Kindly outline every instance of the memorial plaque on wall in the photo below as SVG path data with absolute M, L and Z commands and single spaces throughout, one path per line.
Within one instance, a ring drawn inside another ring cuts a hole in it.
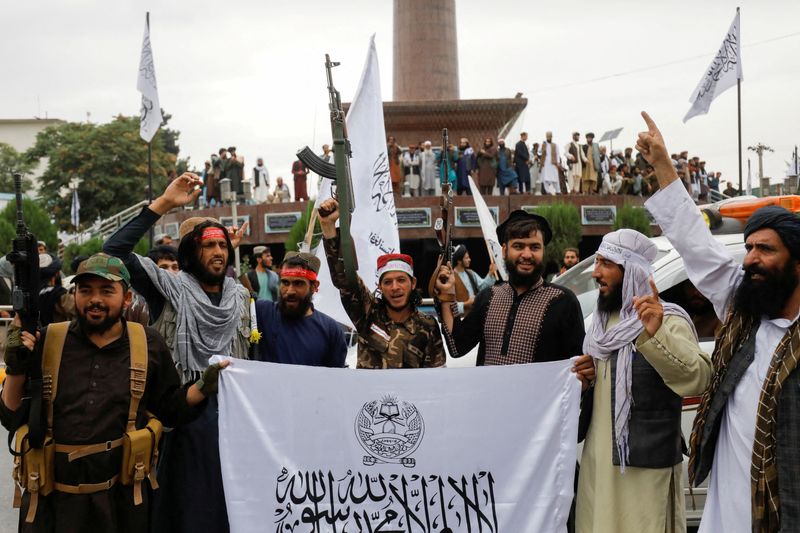
M 288 233 L 294 225 L 301 217 L 302 213 L 298 211 L 296 212 L 292 212 L 265 214 L 264 223 L 265 233 Z
M 543 205 L 545 206 L 549 204 L 543 204 L 541 205 L 523 205 L 522 204 L 521 209 L 530 214 L 538 214 L 537 211 Z
M 238 220 L 236 224 L 237 227 L 241 227 L 246 221 L 248 224 L 247 228 L 244 235 L 248 236 L 251 234 L 250 219 L 250 215 L 242 215 L 237 217 Z M 220 217 L 220 223 L 227 228 L 228 227 L 234 226 L 233 217 Z
M 455 227 L 480 227 L 480 222 L 476 208 L 472 207 L 463 207 L 455 206 Z M 499 214 L 499 207 L 495 206 L 489 206 L 489 209 L 496 224 L 498 222 Z
M 431 208 L 424 207 L 422 208 L 397 208 L 396 210 L 398 226 L 400 228 L 429 228 L 431 225 Z
M 613 225 L 616 217 L 616 206 L 607 205 L 601 206 L 595 206 L 585 205 L 581 207 L 581 216 L 583 225 Z

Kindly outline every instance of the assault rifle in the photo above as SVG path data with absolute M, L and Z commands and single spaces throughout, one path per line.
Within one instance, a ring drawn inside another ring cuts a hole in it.
M 355 205 L 350 167 L 351 147 L 348 139 L 344 113 L 339 91 L 334 87 L 332 79 L 332 68 L 341 64 L 330 60 L 329 54 L 325 54 L 326 68 L 334 159 L 334 164 L 325 161 L 318 156 L 307 146 L 297 152 L 297 157 L 312 171 L 322 177 L 335 180 L 335 189 L 332 195 L 338 200 L 340 216 L 339 220 L 341 253 L 348 282 L 353 286 L 358 286 L 358 278 L 357 273 L 358 267 L 356 254 L 350 231 L 351 220 Z M 320 209 L 320 214 L 325 217 L 329 214 Z
M 453 193 L 449 178 L 451 162 L 450 158 L 448 129 L 444 128 L 442 132 L 442 145 L 440 165 L 440 181 L 442 196 L 440 203 L 441 215 L 434 221 L 434 231 L 440 247 L 441 265 L 451 264 L 454 249 L 451 236 L 451 220 L 453 201 Z M 469 293 L 458 275 L 455 275 L 456 295 L 456 301 L 463 302 L 469 300 Z M 428 288 L 430 296 L 434 294 L 435 278 L 431 277 Z
M 24 220 L 22 192 L 22 176 L 14 173 L 14 179 L 16 206 L 16 235 L 12 243 L 12 250 L 6 258 L 14 265 L 14 285 L 12 295 L 12 306 L 22 325 L 21 329 L 35 336 L 39 328 L 39 263 L 38 242 L 36 238 L 29 230 Z M 42 407 L 42 386 L 41 357 L 31 360 L 29 367 L 30 408 L 29 415 L 29 440 L 33 448 L 40 448 L 44 441 L 45 431 Z M 27 357 L 33 358 L 35 354 L 29 353 Z M 26 350 L 20 346 L 19 351 Z

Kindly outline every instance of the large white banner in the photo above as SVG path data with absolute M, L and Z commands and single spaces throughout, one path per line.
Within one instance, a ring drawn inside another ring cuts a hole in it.
M 736 85 L 738 80 L 743 80 L 741 57 L 740 20 L 738 9 L 736 15 L 716 55 L 689 100 L 692 106 L 683 119 L 684 123 L 694 116 L 706 114 L 710 108 L 712 101 L 724 91 Z
M 508 277 L 502 250 L 502 246 L 499 241 L 496 230 L 497 225 L 487 205 L 473 179 L 472 176 L 468 176 L 469 184 L 476 208 L 485 242 L 488 250 L 500 276 L 501 280 L 506 281 Z
M 377 287 L 377 257 L 387 253 L 399 253 L 400 249 L 396 213 L 389 171 L 384 123 L 378 58 L 373 34 L 370 40 L 370 45 L 359 85 L 346 117 L 347 129 L 353 152 L 350 162 L 355 203 L 351 224 L 351 233 L 356 249 L 359 267 L 359 274 L 367 287 L 372 290 Z M 325 255 L 320 244 L 317 254 L 323 262 L 319 272 L 320 290 L 314 298 L 315 307 L 339 322 L 353 327 L 342 306 L 338 291 L 332 285 Z M 330 197 L 330 183 L 323 183 L 319 191 L 318 203 Z
M 140 114 L 140 135 L 143 140 L 150 142 L 163 121 L 158 94 L 154 63 L 150 39 L 149 13 L 147 13 L 141 53 L 137 83 L 137 89 L 142 95 Z
M 322 533 L 327 532 L 425 532 L 545 533 L 564 532 L 573 494 L 580 384 L 570 369 L 572 361 L 458 369 L 411 369 L 374 371 L 320 368 L 236 360 L 221 373 L 219 396 L 220 455 L 229 520 L 233 533 L 260 532 Z

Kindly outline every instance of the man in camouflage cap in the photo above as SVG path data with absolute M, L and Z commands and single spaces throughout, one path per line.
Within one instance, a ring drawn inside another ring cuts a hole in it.
M 97 254 L 82 262 L 74 279 L 77 318 L 69 323 L 53 323 L 35 336 L 27 332 L 20 333 L 18 318 L 5 354 L 7 376 L 0 400 L 0 421 L 11 433 L 27 422 L 27 415 L 20 422 L 18 412 L 25 412 L 30 361 L 39 359 L 31 356 L 30 351 L 42 352 L 49 335 L 65 335 L 60 351 L 60 370 L 57 376 L 58 401 L 53 404 L 52 436 L 55 443 L 54 471 L 46 473 L 55 480 L 54 491 L 45 496 L 27 491 L 22 495 L 19 524 L 19 531 L 52 531 L 57 523 L 59 529 L 75 531 L 118 531 L 145 532 L 149 530 L 150 491 L 143 487 L 149 493 L 137 505 L 133 486 L 123 486 L 119 481 L 123 450 L 121 444 L 130 405 L 130 367 L 137 336 L 146 344 L 147 372 L 142 399 L 138 406 L 135 429 L 145 428 L 148 411 L 169 426 L 178 426 L 198 416 L 205 409 L 207 395 L 215 393 L 220 364 L 207 368 L 202 381 L 182 386 L 168 349 L 162 337 L 153 329 L 125 321 L 121 314 L 131 301 L 130 274 L 121 260 L 104 254 Z
M 410 256 L 403 254 L 386 254 L 378 258 L 379 296 L 373 295 L 359 277 L 357 286 L 353 286 L 348 282 L 340 256 L 340 240 L 335 224 L 339 216 L 338 203 L 335 199 L 327 199 L 320 207 L 320 222 L 324 237 L 324 245 L 333 283 L 339 290 L 343 306 L 359 334 L 358 359 L 358 369 L 441 367 L 446 363 L 441 334 L 435 318 L 420 313 L 417 307 L 421 300 L 413 272 L 413 261 Z

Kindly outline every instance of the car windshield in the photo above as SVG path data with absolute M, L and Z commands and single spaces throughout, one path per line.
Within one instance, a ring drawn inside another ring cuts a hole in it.
M 557 284 L 565 287 L 571 290 L 577 297 L 582 310 L 582 314 L 584 319 L 594 311 L 596 305 L 598 292 L 597 286 L 592 276 L 594 267 L 595 255 L 593 255 L 580 262 L 554 281 Z M 657 261 L 664 257 L 669 252 L 665 250 L 658 250 Z

